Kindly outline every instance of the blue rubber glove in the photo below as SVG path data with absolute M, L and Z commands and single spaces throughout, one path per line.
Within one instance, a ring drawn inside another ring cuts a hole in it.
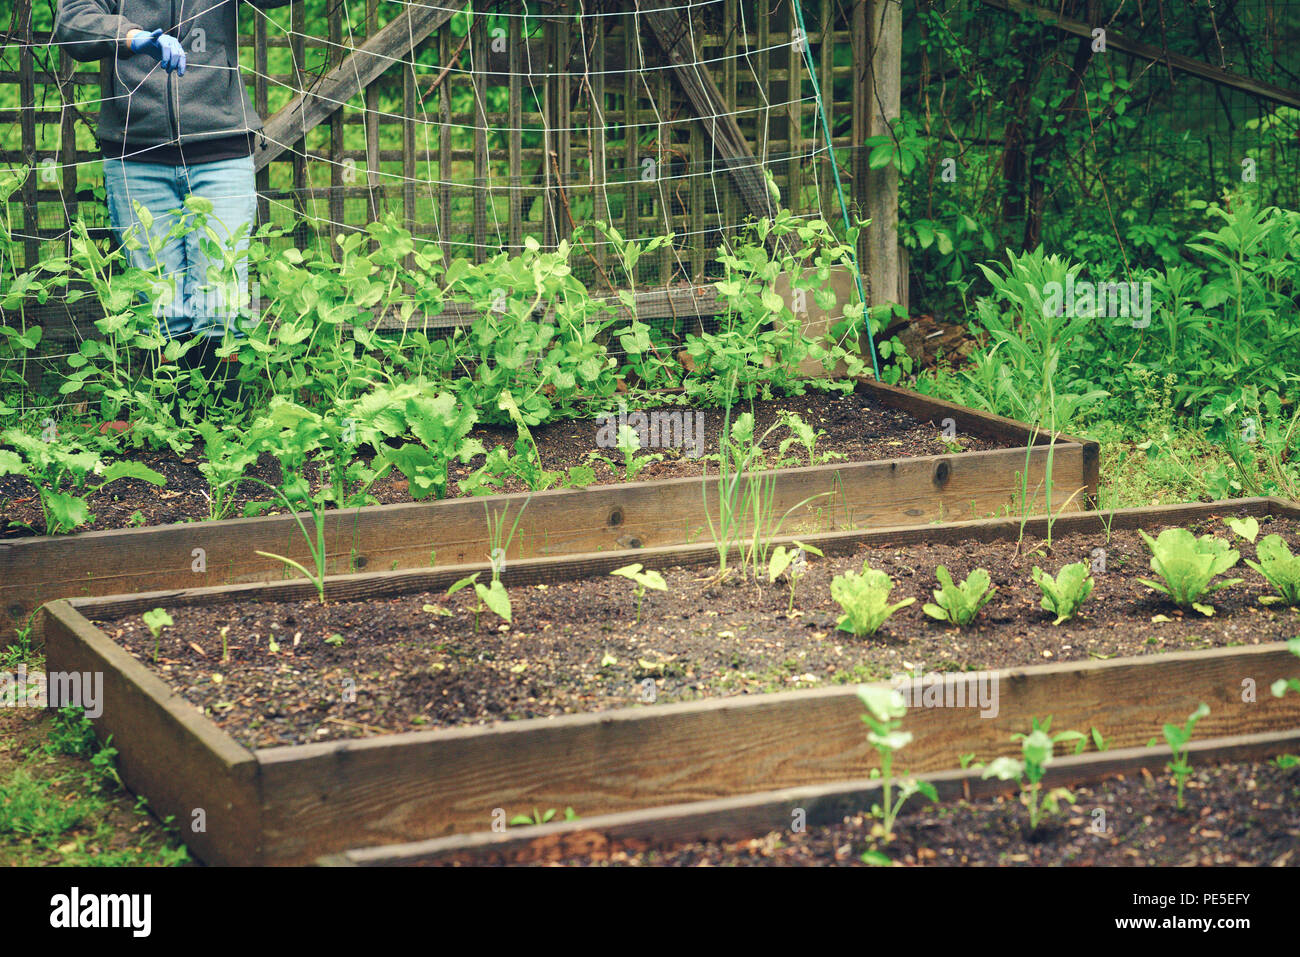
M 140 33 L 133 38 L 130 45 L 133 53 L 144 53 L 158 59 L 163 69 L 168 72 L 175 72 L 182 77 L 185 73 L 187 60 L 184 49 L 178 40 L 156 28 L 152 33 Z

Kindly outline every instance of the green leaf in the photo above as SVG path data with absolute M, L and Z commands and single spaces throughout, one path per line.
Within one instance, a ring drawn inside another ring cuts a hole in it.
M 494 579 L 488 587 L 475 581 L 474 585 L 475 590 L 480 599 L 492 612 L 507 622 L 512 622 L 512 610 L 508 593 L 504 585 L 498 580 Z
M 133 479 L 145 481 L 157 486 L 162 486 L 166 484 L 166 479 L 162 474 L 138 462 L 129 460 L 120 460 L 108 466 L 104 471 L 101 478 L 101 485 L 106 485 L 120 479 Z
M 1236 534 L 1254 544 L 1259 532 L 1259 523 L 1253 516 L 1242 519 L 1231 518 L 1225 520 L 1225 524 Z

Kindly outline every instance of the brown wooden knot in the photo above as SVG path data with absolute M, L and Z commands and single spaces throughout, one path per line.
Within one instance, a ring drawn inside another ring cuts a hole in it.
M 941 488 L 946 485 L 950 477 L 951 471 L 951 466 L 949 461 L 945 459 L 936 463 L 933 474 L 932 479 L 934 485 Z
M 621 525 L 624 520 L 624 515 L 622 509 L 616 506 L 610 513 L 608 523 L 611 527 Z

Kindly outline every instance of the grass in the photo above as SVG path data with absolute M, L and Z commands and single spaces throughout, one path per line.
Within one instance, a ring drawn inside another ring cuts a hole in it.
M 115 749 L 100 747 L 80 713 L 6 707 L 0 709 L 0 866 L 176 866 L 190 862 L 189 855 L 172 830 L 157 821 L 139 801 L 123 788 L 114 767 Z M 28 670 L 42 667 L 39 658 L 27 658 Z

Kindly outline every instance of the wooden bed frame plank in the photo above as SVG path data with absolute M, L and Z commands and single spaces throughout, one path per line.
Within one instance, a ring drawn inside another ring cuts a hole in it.
M 405 844 L 359 848 L 317 859 L 322 866 L 390 866 L 520 864 L 608 853 L 612 850 L 666 849 L 679 844 L 703 841 L 741 841 L 791 827 L 796 810 L 802 810 L 806 827 L 832 825 L 879 802 L 880 780 L 861 779 L 813 787 L 790 788 L 733 798 L 668 806 L 500 832 L 487 831 Z M 1047 770 L 1044 787 L 1077 786 L 1146 770 L 1160 775 L 1170 758 L 1167 747 L 1138 747 L 1058 757 Z M 1193 767 L 1225 762 L 1261 760 L 1300 750 L 1300 728 L 1284 731 L 1192 741 L 1188 750 Z M 981 777 L 981 769 L 969 769 L 918 775 L 934 785 L 942 801 L 987 798 L 1015 791 L 1011 783 Z M 926 806 L 921 801 L 904 808 L 904 816 Z
M 169 605 L 310 596 L 309 582 L 58 600 L 47 607 L 50 669 L 105 672 L 106 707 L 96 731 L 114 736 L 128 785 L 149 797 L 157 811 L 186 823 L 200 806 L 208 813 L 208 832 L 188 836 L 202 859 L 224 863 L 303 863 L 351 847 L 484 829 L 496 808 L 572 806 L 585 816 L 853 779 L 867 772 L 874 758 L 863 735 L 855 689 L 849 686 L 698 701 L 513 722 L 482 728 L 443 729 L 250 752 L 236 743 L 88 621 Z M 1010 733 L 1027 729 L 1031 718 L 1053 715 L 1057 729 L 1097 727 L 1120 748 L 1140 744 L 1204 700 L 1212 709 L 1198 730 L 1216 736 L 1263 733 L 1300 724 L 1300 695 L 1275 700 L 1266 692 L 1271 682 L 1300 670 L 1284 645 L 1276 644 L 1019 668 L 999 673 L 999 714 L 962 721 L 947 708 L 913 708 L 905 725 L 917 736 L 904 758 L 908 770 L 922 772 L 950 769 L 958 755 L 974 751 L 982 757 L 1011 752 Z M 1055 522 L 1056 532 L 1202 521 L 1221 514 L 1300 516 L 1300 505 L 1270 499 L 1066 515 Z M 820 536 L 830 552 L 855 548 L 862 543 L 1013 539 L 1021 523 L 1004 519 Z M 505 574 L 509 585 L 585 577 L 616 567 L 637 551 L 512 562 Z M 349 575 L 330 581 L 334 599 L 401 593 L 460 577 L 468 566 L 385 575 Z M 705 563 L 717 557 L 710 545 L 658 549 L 668 561 Z M 1241 702 L 1244 678 L 1254 680 L 1259 701 Z M 1025 526 L 1030 537 L 1046 530 L 1041 518 Z M 968 681 L 963 673 L 944 677 L 948 686 Z
M 328 566 L 333 573 L 428 566 L 435 551 L 438 565 L 480 561 L 490 550 L 484 508 L 514 516 L 528 502 L 511 557 L 516 558 L 687 543 L 709 537 L 700 477 L 540 492 L 389 505 L 327 513 Z M 905 525 L 988 515 L 1015 508 L 1028 443 L 1035 441 L 1029 464 L 1028 511 L 1043 510 L 1048 437 L 1012 420 L 977 412 L 884 384 L 860 380 L 857 387 L 883 403 L 937 426 L 952 417 L 959 431 L 1021 447 L 975 452 L 778 470 L 774 499 L 781 512 L 814 495 L 821 498 L 789 518 L 786 528 L 792 534 L 832 528 Z M 15 627 L 22 627 L 39 603 L 59 598 L 271 581 L 284 575 L 284 566 L 255 552 L 273 552 L 309 563 L 306 543 L 292 514 L 0 541 L 0 608 Z M 1084 508 L 1096 493 L 1096 444 L 1061 435 L 1053 451 L 1054 507 Z M 43 624 L 38 616 L 31 637 L 39 645 Z M 12 637 L 0 635 L 0 648 Z
M 433 732 L 259 751 L 265 801 L 263 815 L 268 863 L 302 863 L 327 850 L 489 828 L 495 808 L 511 816 L 526 808 L 572 808 L 587 816 L 863 777 L 877 762 L 867 743 L 855 686 L 805 691 L 735 697 L 517 722 L 460 735 Z M 1266 690 L 1275 678 L 1296 676 L 1300 664 L 1282 645 L 1275 645 L 1024 668 L 1001 673 L 998 717 L 980 720 L 975 709 L 911 708 L 903 726 L 916 736 L 898 763 L 916 774 L 951 768 L 962 754 L 975 752 L 983 759 L 1016 752 L 1010 734 L 1029 729 L 1031 718 L 1053 716 L 1053 728 L 1087 730 L 1095 725 L 1120 748 L 1135 747 L 1160 734 L 1164 722 L 1181 720 L 1204 700 L 1212 709 L 1197 730 L 1214 737 L 1265 732 L 1300 724 L 1300 696 L 1273 700 Z M 1241 702 L 1241 680 L 1251 676 L 1263 692 L 1256 703 Z M 945 683 L 965 681 L 963 675 L 950 675 Z
M 172 816 L 194 855 L 211 864 L 226 864 L 257 859 L 262 855 L 257 774 L 259 766 L 254 754 L 220 730 L 148 669 L 77 612 L 65 607 L 53 620 L 46 649 L 49 670 L 103 675 L 103 714 L 94 721 L 97 735 L 118 748 L 117 771 L 131 791 L 148 796 L 151 809 L 161 818 Z

